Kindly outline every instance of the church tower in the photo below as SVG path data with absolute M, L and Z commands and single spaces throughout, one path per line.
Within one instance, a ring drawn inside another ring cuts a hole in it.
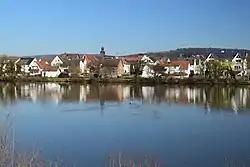
M 105 50 L 103 46 L 102 46 L 100 51 L 100 55 L 103 59 L 105 56 Z

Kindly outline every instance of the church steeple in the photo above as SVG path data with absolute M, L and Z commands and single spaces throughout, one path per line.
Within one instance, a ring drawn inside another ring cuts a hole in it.
M 105 55 L 105 50 L 103 46 L 101 47 L 100 56 L 104 57 Z

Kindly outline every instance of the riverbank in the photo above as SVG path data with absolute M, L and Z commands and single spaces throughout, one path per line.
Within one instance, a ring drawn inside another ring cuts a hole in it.
M 60 78 L 55 78 L 35 77 L 4 77 L 0 78 L 0 82 L 21 83 L 45 83 L 49 82 L 66 84 L 69 83 L 93 84 L 98 83 L 104 83 L 102 84 L 108 83 L 129 84 L 133 84 L 154 85 L 159 84 L 180 85 L 236 85 L 234 86 L 241 85 L 250 85 L 250 81 L 248 80 L 219 79 L 215 80 L 214 79 L 194 78 L 169 78 L 165 79 L 155 78 L 143 78 L 139 77 L 109 78 L 86 78 L 82 77 Z

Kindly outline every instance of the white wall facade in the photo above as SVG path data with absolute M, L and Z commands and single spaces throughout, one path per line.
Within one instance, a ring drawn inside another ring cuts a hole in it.
M 140 61 L 144 62 L 146 64 L 151 65 L 155 65 L 158 63 L 156 62 L 155 62 L 146 55 L 144 55 L 141 59 Z
M 146 64 L 143 68 L 141 77 L 145 78 L 149 78 L 154 77 L 154 73 L 155 73 L 153 69 L 152 69 L 147 65 Z
M 89 73 L 89 71 L 87 67 L 87 62 L 84 58 L 84 61 L 80 61 L 80 66 L 79 64 L 80 68 L 81 73 Z
M 51 66 L 58 66 L 64 63 L 62 61 L 59 57 L 60 56 L 56 56 L 51 62 Z
M 41 73 L 43 78 L 44 77 L 58 77 L 60 74 L 61 73 L 59 69 L 56 71 L 42 71 Z
M 25 64 L 26 65 L 21 65 L 21 71 L 28 74 L 32 75 L 36 75 L 40 74 L 39 67 L 36 62 L 38 61 L 36 60 L 38 59 L 34 58 L 31 63 L 27 65 Z M 29 72 L 32 70 L 37 70 L 37 72 Z
M 124 73 L 126 74 L 130 74 L 130 64 L 124 64 Z

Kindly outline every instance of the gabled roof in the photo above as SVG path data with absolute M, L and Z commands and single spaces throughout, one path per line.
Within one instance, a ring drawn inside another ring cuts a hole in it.
M 47 54 L 49 55 L 38 55 L 33 57 L 37 58 L 37 60 L 41 59 L 44 60 L 48 61 L 48 62 L 53 60 L 56 56 L 60 56 L 57 54 L 49 54 L 51 55 Z
M 179 66 L 181 70 L 187 70 L 188 69 L 189 61 L 183 60 L 175 60 L 173 61 L 172 61 L 166 64 L 167 67 L 175 66 Z
M 209 53 L 206 58 L 210 58 L 211 60 L 211 58 L 216 59 L 217 58 L 215 54 L 211 53 Z
M 118 56 L 105 55 L 104 58 L 105 59 L 114 59 Z
M 237 54 L 232 57 L 234 58 L 243 58 L 243 56 L 241 54 L 237 53 Z
M 98 60 L 97 56 L 93 54 L 85 54 L 83 58 L 83 59 L 87 60 L 86 61 L 88 65 L 90 63 Z
M 141 59 L 143 55 L 142 55 L 138 54 L 140 55 L 126 56 L 121 56 L 121 58 L 125 60 L 127 62 L 139 62 Z
M 69 60 L 82 59 L 84 56 L 84 54 L 72 53 L 66 53 L 59 55 L 59 58 Z
M 19 59 L 18 63 L 21 65 L 28 65 L 36 58 L 27 57 L 23 57 Z
M 43 55 L 39 56 L 36 56 L 37 60 L 43 60 L 49 63 L 51 63 L 54 59 L 56 56 L 60 56 L 58 55 Z
M 154 62 L 156 62 L 158 59 L 156 57 L 152 56 L 147 56 Z
M 44 71 L 57 71 L 58 69 L 58 67 L 54 66 L 52 66 L 46 63 L 48 62 L 45 61 L 38 61 L 36 62 L 40 69 L 42 69 Z
M 71 66 L 74 67 L 72 66 L 76 67 L 80 66 L 80 61 L 82 61 L 82 59 L 76 59 L 74 60 L 63 60 L 63 66 L 65 67 L 69 67 Z
M 105 59 L 107 60 L 103 60 L 99 61 L 99 65 L 100 64 L 104 67 L 117 67 L 121 60 L 122 61 L 121 59 Z
M 165 71 L 165 66 L 163 66 L 159 64 L 153 66 L 154 71 L 159 72 Z

